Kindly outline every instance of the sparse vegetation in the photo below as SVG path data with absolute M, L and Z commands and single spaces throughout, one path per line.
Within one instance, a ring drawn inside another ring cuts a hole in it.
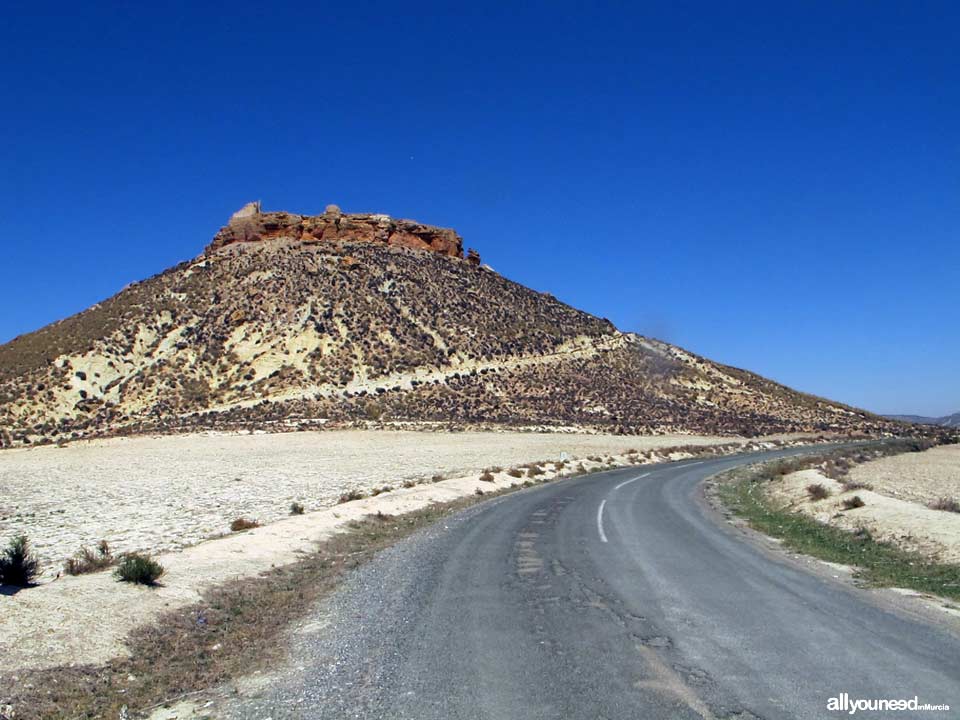
M 527 466 L 527 477 L 533 478 L 545 474 L 545 472 L 542 468 L 535 464 L 530 464 L 532 465 Z
M 269 667 L 283 657 L 288 626 L 335 588 L 344 575 L 368 561 L 382 549 L 449 514 L 486 498 L 472 496 L 402 515 L 374 514 L 352 524 L 349 532 L 339 533 L 319 545 L 316 552 L 300 561 L 270 570 L 264 574 L 227 583 L 207 591 L 199 603 L 172 611 L 150 625 L 138 628 L 127 640 L 132 653 L 102 666 L 81 665 L 43 670 L 25 670 L 0 678 L 0 697 L 13 706 L 17 718 L 118 718 L 124 705 L 130 717 L 139 717 L 143 711 L 182 695 Z
M 842 486 L 845 492 L 856 490 L 865 490 L 869 491 L 873 489 L 872 485 L 861 481 L 846 480 L 842 482 Z
M 765 485 L 777 476 L 814 466 L 826 458 L 801 458 L 734 470 L 721 477 L 719 494 L 725 505 L 736 514 L 742 516 L 757 530 L 773 537 L 780 538 L 789 550 L 811 555 L 827 561 L 854 566 L 858 577 L 874 585 L 902 587 L 960 600 L 960 565 L 934 562 L 917 553 L 902 550 L 891 544 L 877 541 L 865 530 L 851 532 L 822 523 L 802 513 L 789 511 L 770 501 L 766 496 Z M 909 443 L 885 443 L 880 449 L 884 454 L 911 451 Z
M 489 483 L 495 482 L 495 478 L 493 474 L 489 471 L 485 471 L 480 475 L 479 480 L 485 482 L 491 482 Z
M 361 499 L 365 497 L 364 493 L 356 489 L 352 489 L 340 495 L 338 502 L 340 504 Z
M 476 496 L 481 496 L 485 495 L 485 493 L 483 489 L 479 487 L 477 487 L 474 492 Z
M 519 478 L 523 476 L 523 472 L 519 469 L 514 467 L 507 470 L 507 475 L 514 478 Z
M 841 505 L 846 510 L 850 510 L 858 508 L 865 506 L 865 503 L 859 495 L 855 495 L 848 498 L 843 499 Z
M 955 498 L 945 497 L 941 497 L 932 501 L 927 505 L 930 509 L 956 513 L 960 513 L 960 503 Z
M 300 503 L 295 501 L 290 504 L 290 515 L 303 515 L 305 511 L 304 506 Z
M 255 520 L 242 517 L 238 517 L 231 522 L 230 526 L 230 530 L 234 532 L 239 532 L 255 528 L 260 526 L 260 523 Z
M 806 486 L 806 491 L 811 501 L 818 501 L 826 499 L 830 496 L 830 491 L 821 483 L 813 483 Z
M 386 485 L 381 487 L 372 489 L 370 492 L 371 497 L 376 496 L 385 493 L 392 492 L 393 489 L 392 486 Z
M 128 553 L 123 555 L 114 574 L 119 581 L 151 586 L 165 573 L 164 567 L 147 554 L 135 553 Z
M 78 575 L 97 572 L 113 565 L 116 561 L 106 540 L 102 540 L 95 550 L 87 547 L 81 547 L 77 554 L 67 560 L 64 564 L 64 572 L 70 575 Z
M 437 483 L 442 481 L 446 479 L 445 478 L 442 474 L 436 474 L 432 476 L 431 480 L 433 483 Z
M 415 481 L 411 480 L 406 480 L 402 483 L 402 487 L 407 489 L 415 487 L 417 483 Z
M 28 587 L 33 584 L 40 570 L 39 562 L 32 552 L 28 539 L 25 535 L 19 535 L 14 537 L 0 555 L 0 584 L 4 584 L 19 587 Z

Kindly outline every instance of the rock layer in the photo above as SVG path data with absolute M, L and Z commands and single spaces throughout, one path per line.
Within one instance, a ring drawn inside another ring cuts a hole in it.
M 259 203 L 248 203 L 231 217 L 230 222 L 217 233 L 212 242 L 204 251 L 208 255 L 232 244 L 255 242 L 274 239 L 284 239 L 306 243 L 337 242 L 367 242 L 406 247 L 434 252 L 459 259 L 463 259 L 463 240 L 453 229 L 423 224 L 412 220 L 395 219 L 383 214 L 345 214 L 335 205 L 328 206 L 323 214 L 310 216 L 281 212 L 262 212 Z

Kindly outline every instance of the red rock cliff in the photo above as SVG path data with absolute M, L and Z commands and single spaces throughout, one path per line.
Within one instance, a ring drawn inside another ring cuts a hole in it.
M 262 212 L 258 203 L 250 203 L 232 216 L 229 223 L 218 232 L 204 253 L 209 254 L 231 244 L 281 238 L 310 243 L 345 241 L 364 241 L 395 245 L 430 251 L 463 259 L 463 239 L 451 229 L 421 224 L 411 220 L 395 219 L 379 214 L 345 214 L 335 205 L 328 206 L 322 215 L 306 216 L 282 212 Z

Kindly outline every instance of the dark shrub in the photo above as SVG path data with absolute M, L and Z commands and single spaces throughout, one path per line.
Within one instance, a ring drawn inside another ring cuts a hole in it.
M 27 587 L 31 585 L 39 572 L 39 562 L 30 549 L 29 542 L 25 534 L 13 538 L 0 556 L 0 584 L 6 584 L 21 587 Z
M 298 502 L 293 502 L 290 506 L 290 515 L 300 515 L 304 514 L 305 510 L 304 506 Z
M 866 504 L 857 494 L 855 496 L 842 500 L 842 505 L 845 510 L 850 510 L 862 507 Z
M 816 484 L 811 484 L 806 487 L 806 492 L 812 501 L 817 501 L 825 499 L 830 496 L 830 492 L 823 484 L 815 483 Z
M 165 568 L 148 555 L 137 553 L 128 553 L 123 556 L 114 574 L 117 579 L 124 582 L 146 585 L 153 585 L 165 572 Z

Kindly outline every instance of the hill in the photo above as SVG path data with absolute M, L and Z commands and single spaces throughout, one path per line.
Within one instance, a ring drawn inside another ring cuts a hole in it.
M 960 412 L 942 417 L 933 417 L 913 415 L 887 415 L 886 417 L 893 420 L 917 424 L 945 426 L 946 427 L 960 427 Z
M 888 431 L 899 425 L 859 410 L 801 393 L 739 369 L 723 366 L 654 339 L 619 332 L 612 324 L 506 279 L 483 265 L 474 250 L 464 255 L 461 238 L 452 230 L 371 214 L 343 214 L 334 205 L 318 216 L 263 212 L 253 203 L 235 214 L 200 256 L 132 286 L 85 311 L 0 345 L 0 445 L 9 446 L 101 435 L 198 429 L 286 429 L 320 424 L 377 421 L 485 426 L 574 427 L 631 433 L 694 432 L 750 435 L 798 431 Z

